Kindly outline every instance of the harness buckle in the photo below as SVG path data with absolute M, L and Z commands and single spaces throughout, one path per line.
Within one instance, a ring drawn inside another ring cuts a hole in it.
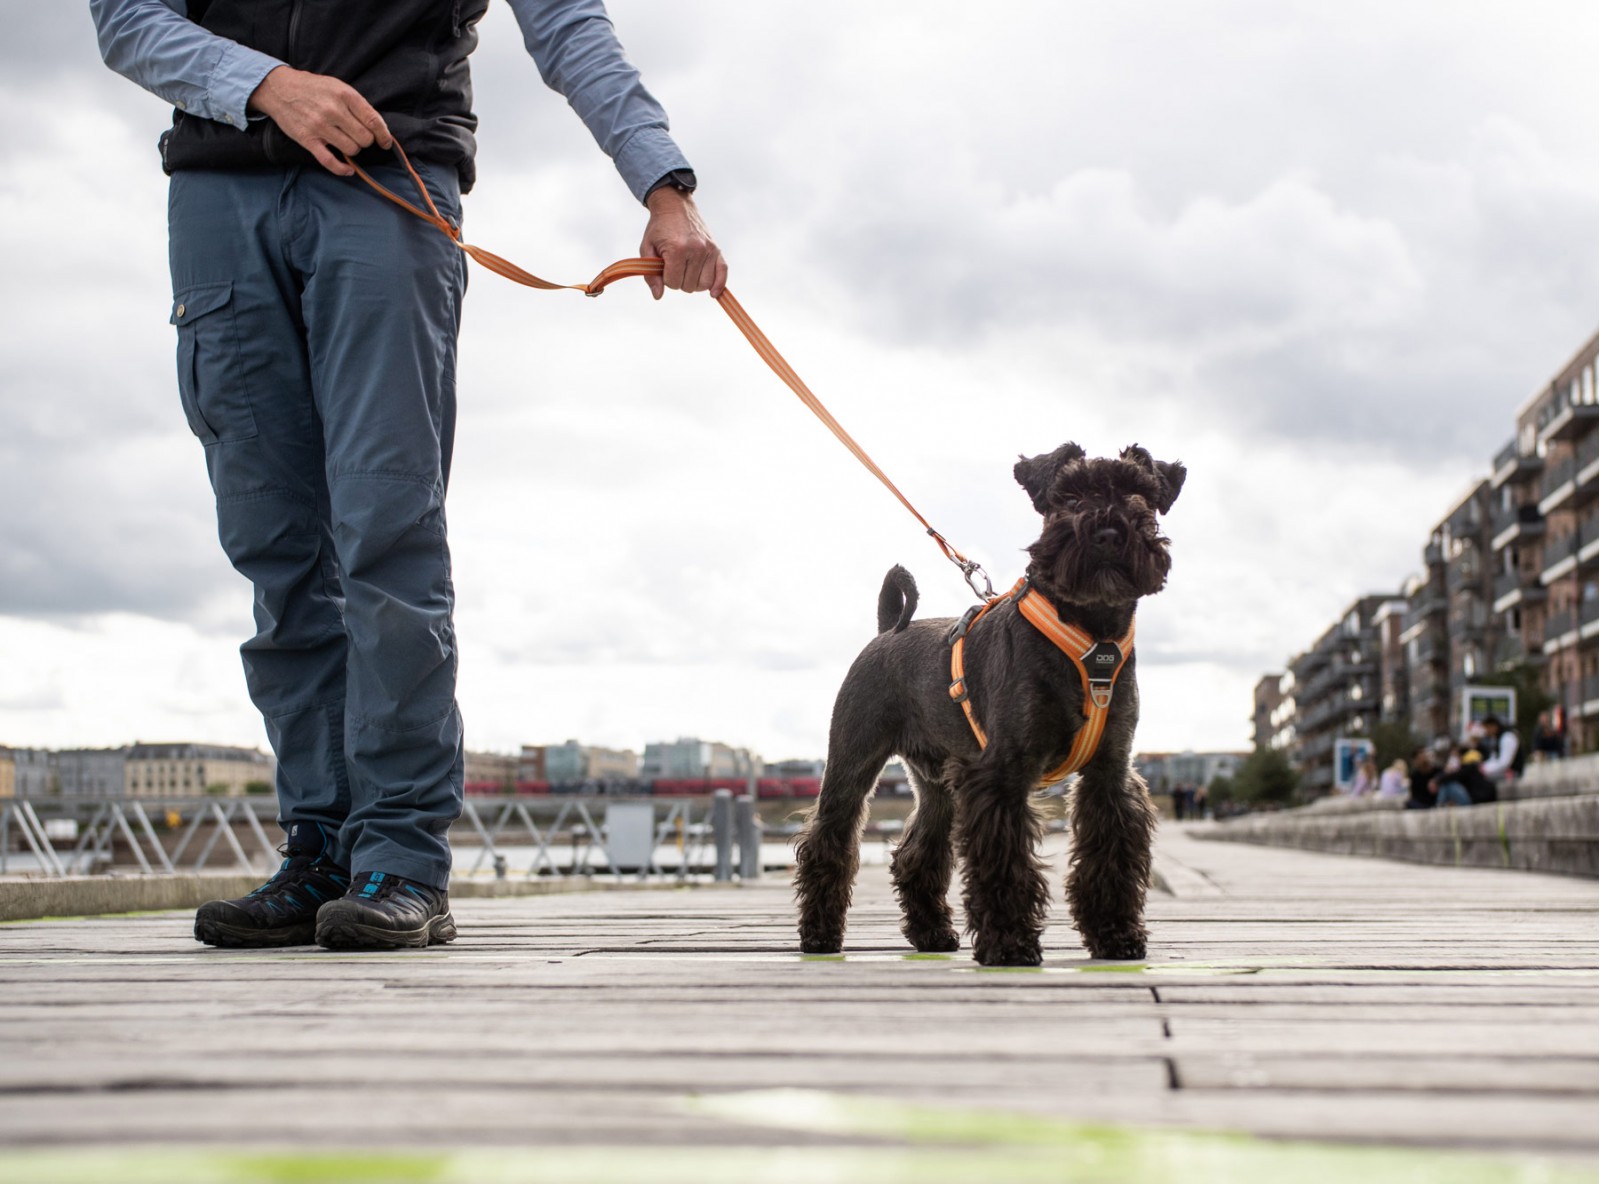
M 962 640 L 966 635 L 976 617 L 984 611 L 985 605 L 973 605 L 967 609 L 960 619 L 949 630 L 946 638 L 947 644 L 953 645 L 957 641 Z
M 1095 706 L 1103 710 L 1111 706 L 1115 678 L 1124 660 L 1120 647 L 1112 641 L 1098 641 L 1080 659 L 1086 675 L 1090 697 Z
M 953 680 L 949 685 L 949 694 L 952 701 L 957 704 L 964 704 L 970 697 L 965 686 L 964 678 Z

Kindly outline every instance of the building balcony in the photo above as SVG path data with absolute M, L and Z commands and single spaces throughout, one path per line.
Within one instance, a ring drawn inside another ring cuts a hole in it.
M 1538 441 L 1545 444 L 1550 441 L 1575 438 L 1594 430 L 1600 411 L 1594 403 L 1573 403 L 1569 401 L 1550 408 L 1538 430 Z
M 1481 586 L 1482 573 L 1473 556 L 1473 560 L 1465 563 L 1459 561 L 1450 565 L 1448 569 L 1446 583 L 1448 589 L 1453 593 L 1466 589 L 1474 589 Z
M 1585 640 L 1591 639 L 1600 632 L 1600 599 L 1592 597 L 1580 603 L 1577 614 L 1581 638 Z
M 1520 605 L 1544 601 L 1547 596 L 1547 590 L 1538 580 L 1536 575 L 1511 572 L 1500 575 L 1495 581 L 1492 608 L 1495 613 L 1502 614 Z
M 1553 614 L 1547 618 L 1544 631 L 1545 649 L 1546 654 L 1553 652 L 1553 648 L 1560 648 L 1570 634 L 1575 640 L 1578 623 L 1576 614 L 1570 609 Z
M 1579 536 L 1575 531 L 1547 541 L 1542 552 L 1541 584 L 1548 586 L 1575 570 L 1578 562 Z
M 1576 456 L 1569 456 L 1547 467 L 1540 483 L 1540 499 L 1538 507 L 1541 514 L 1547 516 L 1577 495 L 1576 477 L 1578 466 Z
M 1576 533 L 1579 563 L 1591 561 L 1600 555 L 1600 517 L 1591 517 L 1579 523 Z
M 1543 534 L 1545 524 L 1537 503 L 1529 501 L 1506 510 L 1497 511 L 1492 520 L 1492 549 L 1497 552 L 1521 539 Z
M 1516 440 L 1511 440 L 1494 457 L 1491 479 L 1491 488 L 1498 489 L 1508 483 L 1520 484 L 1537 475 L 1543 467 L 1543 458 L 1535 453 L 1519 453 Z
M 1437 543 L 1431 542 L 1424 549 L 1423 554 L 1424 566 L 1431 567 L 1444 564 L 1444 554 L 1441 545 Z
M 1578 714 L 1587 716 L 1600 713 L 1600 676 L 1590 675 L 1580 680 L 1576 685 L 1575 706 Z

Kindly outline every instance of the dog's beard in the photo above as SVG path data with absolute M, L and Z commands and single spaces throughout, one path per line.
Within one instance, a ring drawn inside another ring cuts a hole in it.
M 1029 548 L 1030 557 L 1046 572 L 1056 592 L 1068 600 L 1081 603 L 1121 604 L 1162 590 L 1171 565 L 1168 540 L 1161 536 L 1153 515 L 1141 516 L 1130 522 L 1105 514 L 1060 515 L 1049 519 L 1039 540 Z M 1094 533 L 1110 525 L 1120 529 L 1123 542 L 1112 547 L 1093 542 Z

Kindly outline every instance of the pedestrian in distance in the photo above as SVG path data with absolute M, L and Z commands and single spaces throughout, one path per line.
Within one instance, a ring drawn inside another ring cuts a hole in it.
M 459 227 L 462 196 L 474 182 L 475 126 L 468 62 L 488 0 L 344 0 L 89 0 L 106 65 L 174 105 L 173 123 L 159 143 L 169 187 L 169 240 L 179 393 L 189 427 L 202 443 L 225 554 L 253 586 L 256 633 L 241 646 L 247 685 L 278 759 L 276 788 L 286 859 L 277 874 L 245 898 L 207 903 L 196 915 L 196 939 L 219 946 L 398 947 L 450 941 L 457 933 L 448 907 L 449 831 L 463 799 L 463 727 L 455 696 L 458 657 L 444 504 L 456 427 L 456 351 L 467 260 L 448 237 L 375 195 L 352 176 L 352 159 L 393 190 L 411 183 L 389 148 L 400 142 L 442 214 Z M 665 261 L 651 288 L 722 294 L 728 270 L 691 197 L 697 178 L 669 133 L 667 118 L 624 55 L 601 0 L 507 0 L 541 75 L 570 102 L 648 213 L 641 252 Z

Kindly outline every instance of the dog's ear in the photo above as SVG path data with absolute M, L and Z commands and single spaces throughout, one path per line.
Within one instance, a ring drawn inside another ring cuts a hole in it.
M 1161 515 L 1168 512 L 1177 499 L 1186 478 L 1186 467 L 1180 462 L 1157 462 L 1144 447 L 1134 444 L 1122 451 L 1119 459 L 1137 464 L 1146 469 L 1156 478 L 1161 489 L 1154 506 Z
M 1046 496 L 1056 474 L 1065 465 L 1086 455 L 1085 450 L 1074 443 L 1068 442 L 1050 453 L 1032 457 L 1020 457 L 1013 470 L 1014 477 L 1029 495 L 1035 509 L 1041 514 L 1045 513 L 1048 505 Z
M 1162 514 L 1168 512 L 1178 497 L 1186 478 L 1186 467 L 1180 462 L 1157 462 L 1156 467 L 1162 479 L 1163 491 L 1157 510 Z

